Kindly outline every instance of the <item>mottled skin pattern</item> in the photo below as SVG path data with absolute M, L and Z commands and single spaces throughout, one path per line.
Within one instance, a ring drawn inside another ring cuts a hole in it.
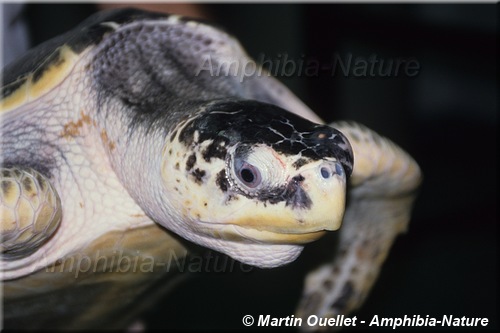
M 341 246 L 337 260 L 309 276 L 299 314 L 322 314 L 348 313 L 362 303 L 396 234 L 405 228 L 420 174 L 416 163 L 396 146 L 357 124 L 320 125 L 321 120 L 276 80 L 265 75 L 240 76 L 239 68 L 251 61 L 232 37 L 210 26 L 181 18 L 129 10 L 97 14 L 79 27 L 35 49 L 5 71 L 0 113 L 2 118 L 1 141 L 1 265 L 5 302 L 6 327 L 124 327 L 149 303 L 175 284 L 181 273 L 167 263 L 187 255 L 188 241 L 228 254 L 237 260 L 261 267 L 275 267 L 294 261 L 307 242 L 315 240 L 329 230 L 338 230 L 344 217 L 346 182 L 351 175 L 348 207 L 341 233 Z M 137 265 L 124 267 L 123 258 L 135 261 Z M 206 68 L 207 60 L 216 73 Z

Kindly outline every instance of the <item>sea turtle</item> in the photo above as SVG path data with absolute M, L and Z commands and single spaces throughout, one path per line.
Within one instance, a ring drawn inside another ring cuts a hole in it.
M 406 228 L 420 177 L 419 167 L 412 158 L 394 144 L 361 125 L 344 121 L 328 126 L 274 78 L 257 66 L 244 52 L 236 40 L 216 27 L 183 17 L 127 9 L 97 13 L 72 30 L 37 47 L 4 70 L 1 106 L 1 267 L 4 292 L 4 318 L 6 327 L 125 327 L 150 299 L 140 296 L 152 290 L 155 296 L 160 294 L 159 280 L 174 282 L 183 273 L 169 266 L 173 259 L 182 258 L 194 244 L 221 252 L 248 265 L 271 268 L 295 261 L 305 244 L 341 227 L 339 256 L 331 263 L 310 274 L 298 315 L 330 316 L 339 313 L 349 313 L 361 303 L 370 288 L 395 236 Z

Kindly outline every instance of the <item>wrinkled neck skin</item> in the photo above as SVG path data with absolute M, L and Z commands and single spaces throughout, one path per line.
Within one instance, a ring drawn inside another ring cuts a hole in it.
M 152 122 L 141 122 L 133 118 L 119 101 L 110 99 L 99 107 L 98 118 L 98 123 L 102 124 L 101 137 L 113 169 L 129 194 L 152 220 L 169 230 L 194 243 L 226 254 L 235 259 L 247 264 L 264 268 L 276 267 L 294 261 L 299 255 L 303 249 L 303 245 L 275 244 L 268 244 L 246 240 L 236 240 L 224 239 L 224 235 L 199 232 L 199 222 L 188 215 L 182 214 L 183 208 L 178 196 L 167 189 L 163 177 L 168 182 L 175 181 L 168 178 L 175 167 L 173 163 L 163 162 L 166 152 L 172 146 L 169 133 L 176 132 L 175 123 L 168 118 L 168 111 L 164 117 L 159 117 Z M 193 104 L 191 114 L 194 115 L 202 109 L 202 102 L 198 105 Z M 186 153 L 181 151 L 174 151 L 173 155 Z
M 177 217 L 169 203 L 170 198 L 161 181 L 162 151 L 166 142 L 166 134 L 170 128 L 162 128 L 153 123 L 148 125 L 136 123 L 132 125 L 135 121 L 118 101 L 111 99 L 99 106 L 98 121 L 101 126 L 101 137 L 113 169 L 129 194 L 145 212 L 149 216 L 169 229 L 172 225 L 166 225 L 160 222 L 167 220 L 175 221 Z

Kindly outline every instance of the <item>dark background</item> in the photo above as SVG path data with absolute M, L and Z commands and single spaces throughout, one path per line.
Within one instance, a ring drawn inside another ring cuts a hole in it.
M 376 285 L 363 308 L 355 314 L 366 321 L 376 314 L 391 317 L 409 315 L 486 317 L 490 319 L 489 328 L 497 327 L 497 287 L 498 275 L 497 252 L 497 58 L 496 47 L 498 10 L 496 5 L 473 5 L 469 4 L 355 5 L 338 4 L 308 5 L 304 4 L 270 5 L 216 4 L 205 7 L 214 20 L 238 37 L 251 56 L 257 58 L 263 54 L 273 59 L 286 54 L 291 59 L 316 59 L 322 64 L 330 64 L 333 54 L 369 57 L 373 53 L 382 58 L 415 58 L 421 66 L 416 77 L 361 77 L 337 75 L 321 72 L 318 76 L 296 75 L 281 78 L 302 100 L 327 121 L 350 119 L 361 122 L 398 143 L 416 159 L 423 170 L 424 182 L 416 204 L 408 233 L 398 238 Z M 301 292 L 305 270 L 314 266 L 321 251 L 330 238 L 309 245 L 297 261 L 285 267 L 272 270 L 253 269 L 250 273 L 196 273 L 145 316 L 146 326 L 154 328 L 242 328 L 241 319 L 244 315 L 269 314 L 276 317 L 285 317 L 293 314 Z M 90 5 L 39 5 L 28 5 L 26 13 L 30 23 L 33 45 L 69 29 L 96 9 Z

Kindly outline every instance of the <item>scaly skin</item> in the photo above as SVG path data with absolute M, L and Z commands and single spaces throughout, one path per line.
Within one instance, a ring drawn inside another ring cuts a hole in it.
M 13 113 L 7 112 L 2 114 L 1 144 L 2 162 L 12 165 L 21 160 L 20 170 L 39 169 L 27 177 L 34 182 L 37 174 L 44 174 L 42 179 L 50 184 L 61 200 L 60 211 L 61 218 L 56 232 L 46 232 L 47 239 L 29 250 L 16 250 L 20 257 L 15 260 L 2 259 L 1 264 L 5 324 L 12 328 L 84 328 L 99 327 L 124 328 L 147 300 L 137 298 L 163 276 L 175 276 L 175 267 L 168 271 L 156 264 L 168 262 L 172 256 L 179 259 L 187 254 L 187 250 L 164 229 L 151 221 L 129 195 L 110 166 L 106 152 L 113 144 L 96 125 L 95 107 L 85 85 L 88 79 L 84 74 L 85 52 L 81 58 L 68 57 L 66 65 L 71 69 L 71 76 L 61 78 L 58 87 L 32 102 L 27 101 Z M 153 261 L 153 268 L 139 266 L 120 269 L 119 265 L 134 259 Z M 10 210 L 2 210 L 2 230 L 11 223 L 6 217 Z M 28 199 L 35 208 L 36 196 L 31 195 Z M 18 214 L 28 214 L 25 210 L 17 204 Z M 46 222 L 52 231 L 50 217 Z M 49 206 L 58 210 L 59 204 Z M 9 205 L 8 200 L 1 203 Z
M 10 112 L 3 116 L 1 144 L 3 162 L 12 165 L 21 159 L 22 165 L 15 165 L 21 169 L 28 167 L 36 169 L 47 178 L 61 199 L 62 205 L 62 218 L 57 232 L 34 253 L 19 259 L 1 262 L 3 278 L 10 279 L 26 275 L 39 269 L 69 254 L 83 250 L 92 241 L 108 232 L 116 230 L 126 230 L 152 223 L 145 216 L 141 208 L 129 197 L 109 164 L 99 129 L 95 125 L 95 108 L 91 103 L 85 85 L 81 62 L 74 62 L 72 75 L 59 84 L 59 88 L 45 95 L 43 99 L 28 103 L 17 109 L 14 118 Z

